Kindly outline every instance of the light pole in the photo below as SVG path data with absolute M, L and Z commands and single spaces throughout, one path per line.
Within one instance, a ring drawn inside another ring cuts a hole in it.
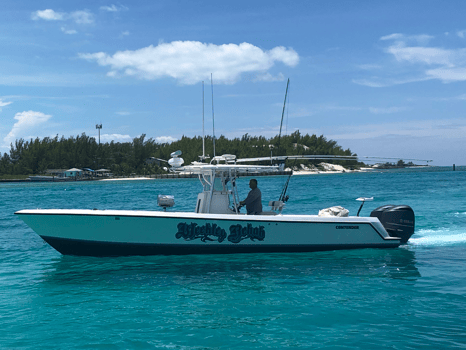
M 102 124 L 96 124 L 96 129 L 98 129 L 99 141 L 99 143 L 98 152 L 100 156 L 100 131 L 102 128 Z M 99 159 L 101 158 L 98 158 L 97 165 L 98 169 L 99 167 Z
M 100 131 L 102 128 L 102 124 L 96 124 L 96 129 L 98 129 L 99 141 L 99 146 L 100 144 Z

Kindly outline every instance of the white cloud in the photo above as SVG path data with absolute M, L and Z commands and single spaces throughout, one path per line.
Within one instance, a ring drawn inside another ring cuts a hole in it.
M 466 30 L 460 30 L 462 31 L 457 31 L 457 36 L 461 38 L 465 38 Z
M 65 13 L 55 12 L 55 11 L 51 9 L 47 9 L 42 11 L 39 10 L 32 13 L 31 18 L 34 20 L 39 20 L 41 19 L 49 21 L 62 20 L 64 20 L 66 15 Z
M 113 141 L 118 142 L 131 142 L 132 140 L 132 139 L 129 135 L 115 134 L 102 134 L 101 137 L 101 142 L 109 142 Z
M 422 76 L 417 76 L 415 77 L 409 77 L 397 79 L 389 78 L 381 78 L 361 79 L 353 79 L 352 82 L 356 84 L 370 87 L 374 87 L 378 88 L 391 86 L 404 84 L 423 81 L 430 80 L 434 77 Z
M 461 119 L 441 119 L 437 120 L 420 120 L 379 124 L 357 125 L 334 128 L 326 132 L 327 138 L 334 139 L 364 139 L 393 136 L 416 137 L 442 137 L 446 139 L 453 138 L 463 139 L 466 132 L 466 121 Z
M 61 27 L 61 31 L 66 34 L 72 35 L 73 34 L 77 34 L 77 31 L 72 29 L 71 30 L 64 28 L 66 27 Z
M 426 45 L 430 40 L 434 38 L 435 37 L 425 34 L 408 36 L 400 33 L 395 33 L 393 34 L 381 37 L 380 40 L 393 40 L 397 42 L 417 42 L 418 44 L 422 44 Z
M 47 9 L 42 11 L 40 10 L 33 12 L 31 16 L 33 20 L 62 21 L 70 20 L 78 24 L 90 24 L 94 23 L 94 17 L 93 13 L 88 10 L 80 10 L 68 13 L 62 12 L 56 12 L 51 9 Z
M 444 82 L 462 81 L 466 81 L 466 67 L 453 67 L 449 68 L 440 68 L 427 70 L 426 73 L 429 76 L 433 77 L 433 78 L 442 80 Z
M 77 11 L 70 13 L 70 17 L 75 23 L 80 24 L 90 24 L 94 23 L 94 16 L 90 11 L 86 10 L 81 10 L 83 11 Z
M 393 41 L 383 51 L 393 56 L 398 64 L 388 70 L 385 76 L 380 76 L 367 78 L 356 79 L 352 81 L 357 84 L 373 87 L 383 87 L 435 79 L 440 80 L 445 83 L 459 81 L 466 81 L 466 48 L 461 47 L 449 49 L 429 45 L 430 40 L 434 38 L 427 34 L 408 36 L 400 33 L 396 33 L 379 38 L 380 40 L 387 41 Z M 466 31 L 457 32 L 458 36 L 466 35 Z
M 170 143 L 178 140 L 175 138 L 171 136 L 159 136 L 161 137 L 156 137 L 155 140 L 158 143 Z
M 259 81 L 270 82 L 281 81 L 285 80 L 285 76 L 281 73 L 277 74 L 279 75 L 274 76 L 271 74 L 267 72 L 267 73 L 257 75 L 254 79 L 254 81 Z
M 111 12 L 117 12 L 125 10 L 128 10 L 128 7 L 121 5 L 117 6 L 113 4 L 109 6 L 102 6 L 101 5 L 100 10 Z
M 381 81 L 377 81 L 380 79 L 376 79 L 373 78 L 369 79 L 353 79 L 352 82 L 356 84 L 365 86 L 377 88 L 386 87 L 392 85 L 392 84 L 385 82 Z
M 112 12 L 117 12 L 118 10 L 118 8 L 113 4 L 110 6 L 101 6 L 100 9 L 105 11 Z
M 397 61 L 406 61 L 412 63 L 423 63 L 428 65 L 437 64 L 443 65 L 452 66 L 452 61 L 455 57 L 456 53 L 451 50 L 447 50 L 439 48 L 425 47 L 406 47 L 405 44 L 398 43 L 387 48 L 386 51 L 391 54 L 395 57 Z
M 37 112 L 30 110 L 32 111 L 25 111 L 20 113 L 16 113 L 15 117 L 13 118 L 17 120 L 12 129 L 9 133 L 4 139 L 5 146 L 13 142 L 17 139 L 23 137 L 24 133 L 31 131 L 35 127 L 41 124 L 45 123 L 53 116 L 47 115 L 41 112 Z
M 393 33 L 395 34 L 391 34 L 386 36 L 381 37 L 380 40 L 398 40 L 403 38 L 404 36 L 403 34 L 399 33 Z
M 3 102 L 3 101 L 0 97 L 0 112 L 2 111 L 2 107 L 4 107 L 11 104 L 13 102 Z
M 327 138 L 335 140 L 344 148 L 349 148 L 361 156 L 371 156 L 428 159 L 433 159 L 435 165 L 466 164 L 464 155 L 462 151 L 464 136 L 466 132 L 466 121 L 462 119 L 444 119 L 442 120 L 426 120 L 404 121 L 381 124 L 335 126 L 326 130 L 319 130 L 319 133 L 323 133 Z
M 233 83 L 239 80 L 243 73 L 255 73 L 264 74 L 278 62 L 281 62 L 288 66 L 293 67 L 299 63 L 299 55 L 292 48 L 276 47 L 269 51 L 265 51 L 249 43 L 216 45 L 192 41 L 175 41 L 170 43 L 161 43 L 155 47 L 151 46 L 133 51 L 118 51 L 113 56 L 102 52 L 92 54 L 88 53 L 79 54 L 80 58 L 90 61 L 95 61 L 102 66 L 110 66 L 109 76 L 117 76 L 121 74 L 149 80 L 172 77 L 182 84 L 194 84 L 201 81 L 210 79 L 211 72 L 217 83 Z
M 409 109 L 406 107 L 369 107 L 347 106 L 341 106 L 328 104 L 326 105 L 318 105 L 310 107 L 301 107 L 293 105 L 292 109 L 293 111 L 289 117 L 292 118 L 302 117 L 306 117 L 318 114 L 324 115 L 328 116 L 328 111 L 340 113 L 353 112 L 368 112 L 374 114 L 390 114 L 402 112 Z
M 425 159 L 433 159 L 436 165 L 466 164 L 461 149 L 463 145 L 462 141 L 466 132 L 466 121 L 462 119 L 445 119 L 443 120 L 425 120 L 392 122 L 383 124 L 341 125 L 334 125 L 322 128 L 299 128 L 300 134 L 307 134 L 325 135 L 326 139 L 336 140 L 344 149 L 349 148 L 354 152 L 361 156 L 396 157 L 410 159 L 414 158 Z M 246 133 L 268 137 L 272 137 L 278 134 L 278 129 L 250 128 L 243 128 L 221 133 L 227 137 L 240 137 Z M 296 130 L 288 128 L 288 135 Z

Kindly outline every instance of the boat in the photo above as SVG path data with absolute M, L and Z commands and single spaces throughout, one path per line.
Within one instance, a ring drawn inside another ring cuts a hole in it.
M 29 180 L 33 182 L 61 182 L 74 180 L 70 177 L 56 176 L 45 176 L 38 175 L 34 176 L 29 176 Z
M 35 176 L 29 176 L 30 181 L 34 181 L 34 182 L 38 181 L 39 182 L 49 182 L 54 181 L 54 176 L 45 176 L 37 175 Z
M 286 157 L 238 159 L 233 155 L 214 156 L 210 163 L 193 163 L 185 166 L 179 150 L 171 154 L 171 158 L 168 163 L 172 172 L 189 172 L 197 175 L 202 185 L 202 190 L 197 197 L 193 212 L 177 212 L 173 209 L 175 202 L 171 195 L 159 195 L 157 200 L 160 210 L 152 211 L 77 209 L 24 209 L 15 213 L 48 244 L 64 255 L 93 256 L 166 255 L 298 252 L 306 252 L 368 248 L 395 248 L 407 242 L 414 232 L 415 219 L 413 209 L 405 205 L 386 205 L 373 210 L 369 217 L 359 217 L 362 206 L 372 198 L 358 198 L 362 205 L 356 216 L 351 216 L 342 208 L 324 208 L 319 215 L 308 215 L 284 214 L 288 197 L 286 193 L 291 174 L 288 178 L 278 200 L 270 200 L 269 209 L 256 215 L 246 215 L 241 209 L 236 181 L 238 177 L 282 171 Z M 253 165 L 244 163 L 266 159 L 279 161 L 278 165 Z

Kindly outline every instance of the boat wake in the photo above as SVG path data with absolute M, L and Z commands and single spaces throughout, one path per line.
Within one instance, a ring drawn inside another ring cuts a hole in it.
M 417 231 L 415 235 L 409 240 L 409 244 L 417 246 L 448 246 L 453 245 L 466 244 L 466 230 L 461 228 L 453 229 L 446 228 L 444 229 L 432 230 L 424 229 Z

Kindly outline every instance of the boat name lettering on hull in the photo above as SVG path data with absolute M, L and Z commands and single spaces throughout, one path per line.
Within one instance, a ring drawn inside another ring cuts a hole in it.
M 174 236 L 178 239 L 183 238 L 188 241 L 192 240 L 199 239 L 203 242 L 216 240 L 220 243 L 224 241 L 227 236 L 226 230 L 215 224 L 207 224 L 200 226 L 196 223 L 188 223 L 184 222 L 182 223 L 178 223 L 177 227 L 178 231 Z M 238 243 L 245 239 L 263 241 L 265 237 L 265 226 L 253 227 L 250 223 L 245 226 L 239 224 L 231 225 L 229 229 L 230 233 L 227 240 L 233 243 Z
M 215 237 L 220 244 L 227 236 L 226 231 L 217 225 L 208 223 L 202 226 L 199 226 L 195 223 L 189 223 L 191 224 L 184 223 L 180 223 L 177 225 L 178 231 L 175 236 L 177 239 L 182 238 L 186 240 L 192 240 L 200 238 L 202 242 L 209 241 L 214 241 L 211 236 Z
M 264 226 L 254 227 L 250 224 L 244 227 L 239 224 L 235 225 L 230 225 L 230 234 L 227 240 L 233 243 L 238 243 L 244 239 L 248 238 L 252 241 L 258 240 L 263 241 L 265 237 L 265 230 Z
M 359 226 L 342 225 L 341 225 L 336 226 L 336 229 L 357 229 L 358 231 L 359 227 Z

